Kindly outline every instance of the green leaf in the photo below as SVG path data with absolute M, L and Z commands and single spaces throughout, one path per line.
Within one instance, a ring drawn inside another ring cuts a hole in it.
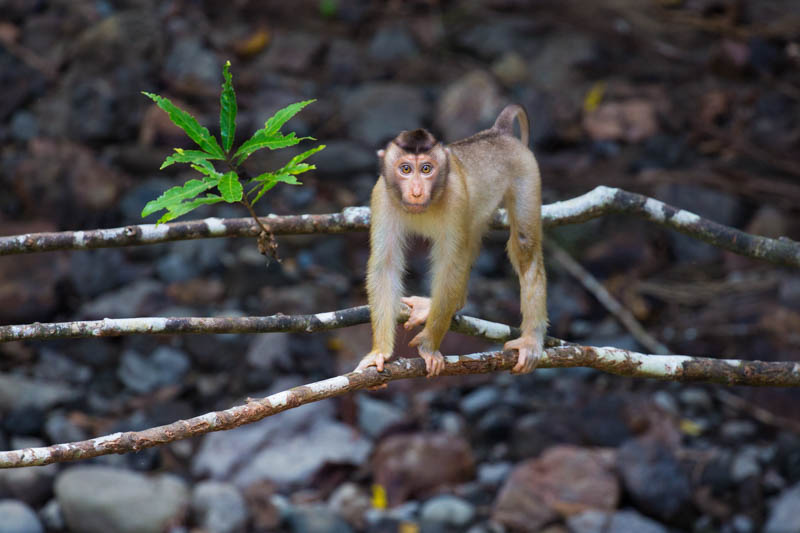
M 269 134 L 273 134 L 279 131 L 282 126 L 306 106 L 316 101 L 314 98 L 309 100 L 303 101 L 291 104 L 277 111 L 271 118 L 266 121 L 264 130 Z
M 167 222 L 185 214 L 203 205 L 208 205 L 218 203 L 224 200 L 220 195 L 208 194 L 204 197 L 195 199 L 190 201 L 184 202 L 170 208 L 156 223 L 159 224 Z
M 238 176 L 233 170 L 223 175 L 218 185 L 218 188 L 226 202 L 231 203 L 241 201 L 243 194 L 243 188 Z
M 237 163 L 240 164 L 255 151 L 265 148 L 268 148 L 272 150 L 286 147 L 296 145 L 302 140 L 313 139 L 312 137 L 297 138 L 294 132 L 284 135 L 280 133 L 275 133 L 269 134 L 263 129 L 256 132 L 250 139 L 241 145 L 234 156 L 239 158 Z
M 202 180 L 194 179 L 187 181 L 184 185 L 173 187 L 161 194 L 158 198 L 147 203 L 142 211 L 141 216 L 145 217 L 153 213 L 162 209 L 171 209 L 185 200 L 191 199 L 215 185 L 214 180 L 206 178 Z
M 237 104 L 236 97 L 232 83 L 232 77 L 230 73 L 230 61 L 227 61 L 223 68 L 223 74 L 224 80 L 220 100 L 220 128 L 221 138 L 225 152 L 228 153 L 231 149 L 235 137 L 236 123 L 235 124 L 238 109 Z
M 210 159 L 217 160 L 223 159 L 223 157 L 210 154 L 203 151 L 195 150 L 186 150 L 178 148 L 175 148 L 175 153 L 167 157 L 161 166 L 160 170 L 165 168 L 175 163 L 197 163 L 201 161 L 206 161 Z
M 264 184 L 259 191 L 255 198 L 252 200 L 251 204 L 255 204 L 263 195 L 275 186 L 279 182 L 275 181 L 269 181 Z
M 321 145 L 308 150 L 292 158 L 282 170 L 294 174 L 301 173 L 316 168 L 316 166 L 310 164 L 300 163 L 312 155 L 326 148 L 326 145 Z
M 306 106 L 315 101 L 313 99 L 292 104 L 278 111 L 269 119 L 265 122 L 265 127 L 256 131 L 250 139 L 241 145 L 234 155 L 238 159 L 237 163 L 240 164 L 255 151 L 265 148 L 276 149 L 294 145 L 303 140 L 309 139 L 314 140 L 310 137 L 297 138 L 295 133 L 291 132 L 286 135 L 280 134 L 280 128 L 295 115 Z
M 152 93 L 143 92 L 143 94 L 151 99 L 163 110 L 167 113 L 172 122 L 181 128 L 202 150 L 220 158 L 224 158 L 224 154 L 216 139 L 210 133 L 208 129 L 200 125 L 194 117 L 187 112 L 177 107 L 168 99 Z
M 201 160 L 191 165 L 193 169 L 205 175 L 209 179 L 213 180 L 213 184 L 212 186 L 217 184 L 222 177 L 222 174 L 217 171 L 209 161 Z

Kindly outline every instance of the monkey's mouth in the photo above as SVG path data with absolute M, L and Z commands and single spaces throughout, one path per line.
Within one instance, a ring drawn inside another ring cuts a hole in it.
M 427 209 L 429 202 L 415 203 L 408 202 L 403 200 L 403 206 L 406 211 L 413 214 L 418 214 L 423 212 Z

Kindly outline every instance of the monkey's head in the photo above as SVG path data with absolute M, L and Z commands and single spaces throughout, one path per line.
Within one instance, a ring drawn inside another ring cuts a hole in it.
M 448 174 L 448 162 L 446 149 L 428 130 L 419 129 L 412 131 L 404 131 L 387 144 L 386 148 L 378 151 L 381 172 L 390 190 L 394 191 L 403 208 L 410 213 L 422 213 L 441 196 Z

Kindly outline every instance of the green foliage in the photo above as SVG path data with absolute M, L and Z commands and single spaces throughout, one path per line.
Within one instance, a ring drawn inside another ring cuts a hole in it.
M 326 146 L 320 145 L 296 156 L 280 169 L 262 174 L 249 181 L 254 187 L 245 195 L 238 168 L 250 155 L 264 148 L 277 149 L 295 145 L 304 140 L 315 140 L 311 137 L 297 137 L 294 132 L 282 133 L 281 128 L 284 124 L 314 100 L 298 102 L 279 110 L 266 121 L 264 128 L 258 130 L 234 151 L 233 147 L 236 130 L 237 104 L 230 71 L 230 61 L 223 66 L 223 81 L 220 99 L 220 142 L 190 114 L 174 105 L 169 99 L 150 93 L 142 93 L 154 101 L 198 146 L 201 150 L 188 150 L 175 148 L 175 153 L 166 158 L 160 169 L 176 163 L 185 163 L 203 175 L 203 179 L 192 179 L 180 186 L 172 187 L 145 205 L 140 216 L 145 217 L 162 210 L 166 210 L 156 224 L 167 222 L 185 214 L 200 206 L 223 202 L 231 203 L 242 202 L 249 208 L 278 183 L 301 185 L 295 176 L 317 167 L 303 161 Z M 212 161 L 223 161 L 226 167 L 225 173 L 217 171 Z M 220 194 L 205 193 L 215 187 Z

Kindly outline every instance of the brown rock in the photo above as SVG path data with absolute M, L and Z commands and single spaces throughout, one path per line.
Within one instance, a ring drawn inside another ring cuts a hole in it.
M 386 489 L 388 505 L 393 506 L 406 500 L 409 496 L 430 491 L 440 486 L 464 482 L 474 477 L 474 461 L 471 449 L 467 441 L 446 433 L 419 433 L 413 434 L 392 435 L 381 442 L 377 447 L 371 462 L 375 482 Z
M 655 134 L 658 130 L 658 124 L 655 105 L 651 101 L 640 98 L 632 98 L 621 102 L 609 102 L 600 104 L 596 110 L 585 114 L 583 121 L 584 128 L 594 140 L 622 140 L 632 143 L 638 142 Z
M 481 70 L 476 70 L 465 75 L 448 86 L 439 100 L 437 104 L 435 121 L 438 128 L 443 132 L 444 140 L 451 141 L 463 138 L 492 125 L 501 109 L 502 102 L 498 85 L 489 74 Z
M 530 532 L 538 531 L 546 524 L 562 516 L 569 516 L 589 509 L 612 510 L 617 507 L 621 490 L 613 471 L 613 453 L 609 451 L 600 451 L 571 446 L 557 446 L 549 449 L 537 458 L 520 463 L 514 470 L 502 489 L 495 503 L 493 519 L 515 531 Z

